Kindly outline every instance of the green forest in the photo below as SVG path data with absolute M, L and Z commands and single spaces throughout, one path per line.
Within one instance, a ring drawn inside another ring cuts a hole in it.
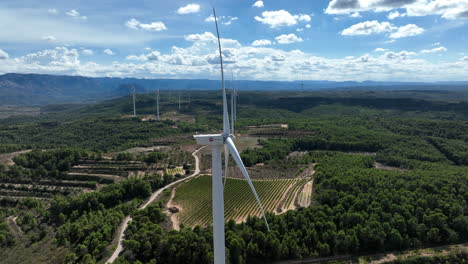
M 239 134 L 259 137 L 259 147 L 246 149 L 241 154 L 244 163 L 253 169 L 258 164 L 279 168 L 316 164 L 311 206 L 279 215 L 267 214 L 271 232 L 267 231 L 263 221 L 256 217 L 249 217 L 245 223 L 236 223 L 232 220 L 226 223 L 226 246 L 228 263 L 261 263 L 285 260 L 363 254 L 467 243 L 468 237 L 468 98 L 444 95 L 443 101 L 435 95 L 422 93 L 357 92 L 321 92 L 301 94 L 246 92 L 239 95 L 237 130 Z M 131 112 L 129 97 L 91 104 L 52 106 L 45 107 L 39 117 L 11 117 L 0 121 L 0 154 L 29 149 L 33 151 L 12 158 L 14 165 L 0 165 L 0 248 L 13 248 L 20 243 L 11 227 L 11 216 L 17 216 L 16 223 L 24 232 L 30 246 L 53 238 L 53 248 L 67 248 L 67 254 L 59 263 L 103 263 L 113 250 L 112 242 L 118 227 L 126 216 L 131 215 L 133 219 L 125 233 L 123 254 L 113 263 L 212 263 L 212 227 L 183 227 L 178 231 L 168 229 L 164 205 L 166 197 L 142 210 L 136 210 L 152 193 L 182 176 L 153 174 L 116 181 L 73 181 L 68 178 L 70 169 L 84 160 L 101 161 L 104 153 L 114 152 L 117 162 L 144 162 L 150 165 L 170 158 L 174 155 L 155 151 L 137 157 L 125 151 L 134 147 L 153 146 L 169 140 L 179 147 L 195 143 L 186 138 L 195 133 L 220 131 L 221 121 L 220 94 L 194 91 L 190 102 L 185 99 L 179 111 L 175 99 L 163 101 L 161 109 L 175 114 L 158 121 L 142 121 L 140 117 L 154 113 L 154 98 L 149 95 L 141 95 L 136 103 L 140 106 L 139 117 L 123 117 Z M 392 263 L 466 263 L 468 255 L 461 253 L 429 258 L 412 258 Z M 306 153 L 293 161 L 287 157 L 293 152 Z M 46 183 L 70 189 L 37 187 Z M 39 200 L 26 197 L 32 187 Z M 186 164 L 170 164 L 181 166 L 189 172 L 192 168 Z M 377 169 L 376 164 L 391 167 L 391 170 Z M 271 127 L 278 124 L 288 124 L 284 128 Z M 77 191 L 78 186 L 92 190 Z

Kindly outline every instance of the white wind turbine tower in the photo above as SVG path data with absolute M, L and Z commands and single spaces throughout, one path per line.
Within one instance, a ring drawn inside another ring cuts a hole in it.
M 198 144 L 211 146 L 212 154 L 212 192 L 213 226 L 213 232 L 214 264 L 225 264 L 225 246 L 224 213 L 224 191 L 221 153 L 224 145 L 227 155 L 231 154 L 236 163 L 249 185 L 254 195 L 266 224 L 268 231 L 269 229 L 263 207 L 257 194 L 254 186 L 244 165 L 233 141 L 234 137 L 230 130 L 229 117 L 227 102 L 226 92 L 224 84 L 224 72 L 221 45 L 216 14 L 213 7 L 213 13 L 215 20 L 218 42 L 221 71 L 221 78 L 223 102 L 223 134 L 199 135 L 194 136 Z
M 135 118 L 136 114 L 136 107 L 135 98 L 136 100 L 135 95 L 135 87 L 134 85 L 132 86 L 133 90 L 132 94 L 133 100 L 133 115 Z
M 157 112 L 157 117 L 158 121 L 160 119 L 160 115 L 159 102 L 160 99 L 159 88 L 157 90 L 156 102 Z
M 178 108 L 180 112 L 181 106 L 181 91 L 179 91 L 178 96 Z

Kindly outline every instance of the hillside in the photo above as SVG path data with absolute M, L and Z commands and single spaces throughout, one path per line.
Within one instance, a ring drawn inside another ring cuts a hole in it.
M 75 76 L 9 73 L 0 76 L 0 105 L 16 105 L 29 106 L 72 102 L 93 101 L 125 95 L 130 92 L 130 85 L 138 86 L 137 92 L 149 92 L 157 89 L 166 90 L 212 90 L 219 89 L 219 80 L 177 79 L 150 79 L 89 77 Z M 344 82 L 322 81 L 258 81 L 238 80 L 233 83 L 227 80 L 227 87 L 234 87 L 239 90 L 274 91 L 328 90 L 332 89 L 355 90 L 447 90 L 468 91 L 468 82 L 416 83 L 392 82 L 356 82 L 350 81 Z

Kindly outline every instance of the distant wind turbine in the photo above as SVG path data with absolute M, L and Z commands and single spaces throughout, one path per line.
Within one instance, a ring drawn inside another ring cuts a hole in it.
M 160 117 L 160 112 L 159 103 L 160 99 L 159 88 L 157 90 L 156 104 L 157 106 L 157 118 L 159 121 Z
M 181 91 L 179 91 L 178 96 L 178 108 L 180 112 L 181 106 Z
M 133 116 L 136 117 L 136 105 L 135 98 L 136 100 L 135 96 L 136 98 L 135 91 L 135 87 L 134 85 L 132 86 L 133 90 L 132 96 L 133 98 Z
M 213 232 L 214 264 L 225 264 L 225 246 L 224 213 L 224 191 L 221 153 L 224 145 L 226 152 L 230 153 L 238 166 L 249 185 L 254 195 L 266 224 L 267 229 L 270 230 L 262 205 L 247 171 L 233 141 L 234 137 L 230 130 L 229 117 L 227 102 L 226 90 L 224 84 L 224 72 L 221 45 L 216 14 L 213 7 L 213 13 L 215 21 L 218 42 L 221 72 L 221 78 L 223 102 L 223 134 L 199 135 L 195 135 L 194 137 L 198 144 L 211 146 L 212 152 L 212 192 L 213 222 Z

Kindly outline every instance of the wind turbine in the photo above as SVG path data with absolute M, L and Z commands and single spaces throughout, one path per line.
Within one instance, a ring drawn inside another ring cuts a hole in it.
M 213 16 L 214 14 L 218 42 L 221 72 L 221 77 L 223 104 L 223 134 L 195 135 L 194 137 L 198 144 L 211 146 L 212 154 L 212 192 L 213 226 L 213 232 L 214 264 L 225 264 L 225 246 L 224 213 L 224 191 L 221 153 L 224 145 L 226 152 L 230 153 L 238 166 L 249 185 L 254 195 L 266 224 L 267 229 L 270 230 L 262 205 L 247 171 L 233 141 L 234 137 L 230 130 L 229 117 L 227 102 L 226 90 L 224 84 L 224 72 L 221 45 L 215 9 L 213 7 Z
M 157 90 L 157 96 L 156 100 L 157 108 L 157 118 L 159 121 L 160 117 L 159 104 L 160 95 L 159 94 L 159 87 Z
M 179 91 L 178 96 L 178 107 L 180 113 L 181 105 L 181 91 Z
M 135 87 L 134 85 L 132 86 L 133 90 L 132 94 L 133 100 L 133 116 L 136 117 L 136 110 L 135 95 Z

